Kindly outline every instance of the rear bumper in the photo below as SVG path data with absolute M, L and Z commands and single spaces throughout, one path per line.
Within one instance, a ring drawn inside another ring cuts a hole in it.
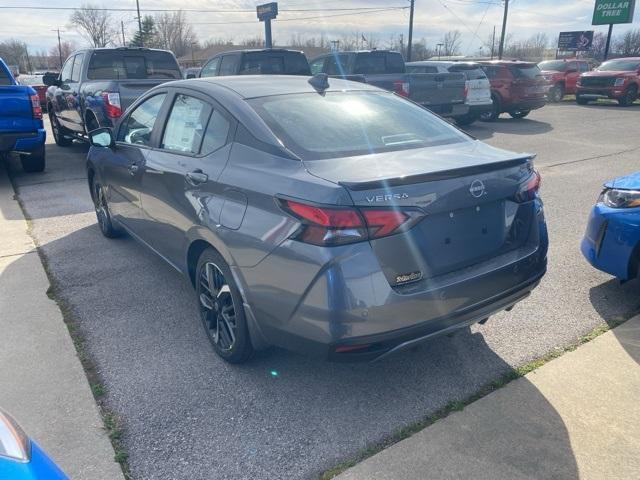
M 493 109 L 493 105 L 491 102 L 490 104 L 476 105 L 469 105 L 469 114 L 476 116 L 479 116 L 484 113 L 488 113 L 492 111 Z
M 437 114 L 443 117 L 452 117 L 463 116 L 469 113 L 470 110 L 467 104 L 459 103 L 461 104 L 453 104 L 431 105 L 424 105 L 422 106 Z
M 624 209 L 613 209 L 601 204 L 596 204 L 590 213 L 586 231 L 581 243 L 581 249 L 582 253 L 589 263 L 596 268 L 612 275 L 623 281 L 630 280 L 633 272 L 631 262 L 634 251 L 640 243 L 640 208 Z
M 308 355 L 336 361 L 355 361 L 370 360 L 404 349 L 429 338 L 482 320 L 495 313 L 510 307 L 527 296 L 536 286 L 546 271 L 548 240 L 542 205 L 538 204 L 539 209 L 531 228 L 528 242 L 520 247 L 471 266 L 399 287 L 391 287 L 371 246 L 367 243 L 324 249 L 289 240 L 254 267 L 237 269 L 238 278 L 255 322 L 255 332 L 264 342 Z M 277 286 L 273 282 L 273 278 L 279 278 Z
M 0 132 L 0 152 L 23 151 L 27 152 L 35 150 L 41 147 L 46 142 L 46 133 L 44 128 L 40 128 L 30 132 L 10 132 L 4 133 Z

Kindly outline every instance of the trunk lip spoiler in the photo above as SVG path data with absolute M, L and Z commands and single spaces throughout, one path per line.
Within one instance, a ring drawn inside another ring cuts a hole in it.
M 445 180 L 470 175 L 487 173 L 502 168 L 507 168 L 516 166 L 527 163 L 535 158 L 535 154 L 528 154 L 521 157 L 477 165 L 452 169 L 429 173 L 418 174 L 405 177 L 398 177 L 372 180 L 368 180 L 360 182 L 338 182 L 338 184 L 353 191 L 360 191 L 383 188 L 409 185 L 414 184 Z

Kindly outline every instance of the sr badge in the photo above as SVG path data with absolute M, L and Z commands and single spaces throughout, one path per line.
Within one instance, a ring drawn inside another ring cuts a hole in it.
M 412 273 L 401 274 L 396 276 L 396 283 L 397 285 L 404 284 L 420 280 L 422 277 L 422 272 L 420 271 L 410 272 Z

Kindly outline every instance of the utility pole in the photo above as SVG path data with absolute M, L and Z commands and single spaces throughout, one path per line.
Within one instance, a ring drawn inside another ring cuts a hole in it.
M 408 35 L 407 58 L 407 62 L 411 62 L 412 46 L 413 26 L 414 16 L 414 12 L 415 0 L 410 0 L 410 7 L 409 30 Z
M 57 32 L 58 43 L 59 51 L 59 58 L 60 70 L 62 70 L 63 62 L 62 56 L 61 39 L 60 34 L 60 30 L 60 28 L 51 30 Z
M 402 34 L 400 34 L 400 40 L 399 38 L 400 44 L 400 51 L 404 56 L 404 35 Z
M 493 32 L 491 50 L 491 59 L 492 61 L 494 57 L 495 47 L 495 41 L 496 27 L 494 24 L 493 28 Z
M 140 13 L 139 0 L 136 0 L 136 5 L 138 18 L 139 34 L 139 39 L 140 45 L 138 46 L 143 47 L 144 45 L 144 41 L 142 31 L 142 26 L 141 17 Z
M 503 0 L 505 1 L 505 5 L 503 18 L 502 31 L 499 47 L 498 58 L 501 60 L 503 56 L 504 47 L 507 21 L 508 11 L 509 0 Z
M 122 43 L 123 47 L 126 46 L 125 34 L 124 27 L 124 23 L 125 22 L 121 21 L 121 27 L 122 39 Z

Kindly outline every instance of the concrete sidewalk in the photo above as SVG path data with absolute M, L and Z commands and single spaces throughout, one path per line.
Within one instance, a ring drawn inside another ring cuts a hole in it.
M 640 315 L 633 319 L 498 390 L 412 436 L 371 457 L 337 477 L 341 480 L 505 479 L 640 479 Z
M 123 480 L 121 468 L 114 460 L 114 452 L 105 431 L 86 377 L 58 307 L 46 294 L 49 283 L 31 238 L 27 233 L 27 226 L 4 168 L 0 163 L 0 407 L 10 413 L 72 479 L 101 480 Z

